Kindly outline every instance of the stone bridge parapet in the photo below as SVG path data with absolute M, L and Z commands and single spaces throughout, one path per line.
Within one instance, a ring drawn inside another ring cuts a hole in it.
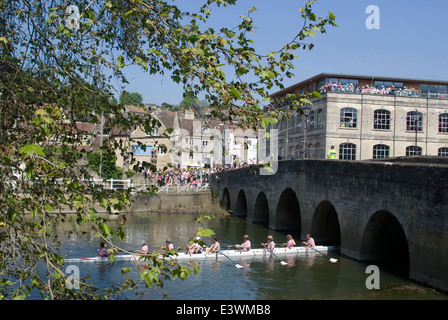
M 310 159 L 283 161 L 279 161 L 277 173 L 270 175 L 260 175 L 257 168 L 245 168 L 217 173 L 212 178 L 213 193 L 218 197 L 221 205 L 235 215 L 256 223 L 262 223 L 274 230 L 296 231 L 303 238 L 310 232 L 319 244 L 340 245 L 342 255 L 361 261 L 393 261 L 408 270 L 409 278 L 448 292 L 448 159 L 427 157 L 421 158 L 406 157 L 393 159 L 365 161 L 319 160 Z

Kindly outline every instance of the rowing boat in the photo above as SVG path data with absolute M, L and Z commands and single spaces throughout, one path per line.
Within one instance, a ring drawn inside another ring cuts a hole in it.
M 200 253 L 196 254 L 182 253 L 175 255 L 160 256 L 160 258 L 168 260 L 196 260 L 213 259 L 224 258 L 224 256 L 232 258 L 248 258 L 269 256 L 271 253 L 265 249 L 253 249 L 249 251 L 235 250 L 223 250 L 218 253 Z M 276 255 L 282 256 L 301 255 L 313 255 L 317 253 L 315 252 L 326 253 L 330 250 L 334 249 L 336 247 L 326 246 L 317 246 L 312 248 L 301 246 L 302 247 L 286 248 L 277 248 L 272 252 Z M 94 257 L 88 258 L 71 258 L 65 259 L 65 263 L 84 262 L 93 262 L 110 261 L 108 258 Z M 140 254 L 127 254 L 125 255 L 115 255 L 115 261 L 138 261 L 145 258 Z

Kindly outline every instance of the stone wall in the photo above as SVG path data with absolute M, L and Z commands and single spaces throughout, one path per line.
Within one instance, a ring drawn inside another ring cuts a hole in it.
M 160 193 L 157 195 L 140 195 L 136 200 L 132 208 L 132 212 L 139 212 L 143 211 L 148 212 L 152 211 L 157 212 L 192 212 L 212 214 L 213 211 L 223 211 L 223 209 L 216 204 L 213 200 L 211 193 L 208 191 L 206 192 L 174 193 L 175 192 L 164 193 Z

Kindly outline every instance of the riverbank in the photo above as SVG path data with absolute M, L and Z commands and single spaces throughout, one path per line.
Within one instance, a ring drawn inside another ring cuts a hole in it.
M 178 213 L 193 213 L 214 212 L 214 214 L 227 213 L 213 198 L 210 192 L 177 193 L 162 193 L 155 195 L 139 195 L 135 200 L 131 208 L 131 212 L 135 213 L 142 212 L 155 212 Z
M 160 193 L 156 195 L 146 195 L 142 194 L 136 195 L 131 206 L 120 212 L 116 212 L 109 214 L 106 209 L 97 204 L 92 205 L 99 215 L 106 214 L 109 220 L 113 220 L 121 214 L 132 213 L 147 213 L 151 212 L 158 213 L 182 213 L 201 214 L 205 212 L 213 212 L 214 215 L 227 214 L 229 213 L 219 205 L 218 200 L 213 198 L 210 191 L 203 192 L 179 193 L 170 192 L 168 193 Z M 65 208 L 61 208 L 60 211 L 66 214 L 75 214 L 76 210 Z

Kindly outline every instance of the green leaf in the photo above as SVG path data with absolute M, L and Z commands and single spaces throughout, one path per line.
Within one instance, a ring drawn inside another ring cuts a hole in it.
M 142 61 L 141 64 L 145 71 L 148 71 L 148 67 L 146 62 L 144 61 Z
M 124 58 L 121 54 L 120 57 L 119 55 L 117 59 L 118 69 L 124 68 L 123 67 L 125 66 L 124 59 Z
M 200 269 L 199 265 L 195 264 L 194 269 L 194 275 L 197 275 L 199 273 Z
M 5 45 L 8 44 L 8 39 L 5 37 L 0 37 L 0 42 L 3 42 Z
M 277 54 L 277 51 L 270 51 L 267 56 L 268 56 L 268 58 L 274 59 Z
M 121 273 L 123 274 L 130 273 L 128 272 L 132 271 L 132 267 L 124 267 L 121 269 Z
M 5 165 L 10 165 L 11 161 L 11 160 L 7 155 L 3 155 L 2 159 L 2 163 Z
M 109 260 L 112 262 L 116 262 L 116 259 L 114 254 L 113 253 L 109 255 Z
M 124 239 L 125 235 L 125 234 L 121 227 L 119 227 L 116 233 L 120 240 L 120 241 Z
M 239 91 L 233 86 L 229 89 L 229 94 L 233 97 L 237 99 L 241 99 L 241 95 Z
M 29 156 L 33 156 L 35 153 L 41 156 L 45 156 L 45 152 L 44 154 L 43 149 L 41 146 L 35 144 L 31 144 L 21 148 L 20 151 L 22 153 L 28 154 Z
M 123 18 L 127 18 L 126 19 L 130 17 L 134 12 L 135 10 L 133 9 L 127 12 L 123 15 Z
M 263 79 L 274 78 L 275 74 L 273 71 L 267 69 L 260 71 L 260 75 Z
M 99 226 L 99 228 L 102 233 L 104 237 L 108 238 L 111 234 L 112 229 L 106 224 L 104 223 L 100 223 Z
M 305 36 L 310 36 L 314 37 L 316 34 L 316 32 L 312 30 L 304 30 L 303 33 Z
M 321 99 L 322 97 L 322 95 L 318 92 L 315 91 L 312 93 L 312 97 L 315 98 Z
M 200 56 L 200 57 L 204 57 L 205 53 L 201 48 L 194 48 L 193 53 Z
M 263 118 L 260 120 L 260 124 L 261 128 L 265 129 L 267 128 L 269 124 L 276 124 L 278 121 L 279 120 L 275 118 L 271 118 L 267 117 L 268 118 Z
M 216 234 L 215 233 L 213 230 L 209 229 L 204 229 L 203 232 L 203 236 L 206 237 Z

